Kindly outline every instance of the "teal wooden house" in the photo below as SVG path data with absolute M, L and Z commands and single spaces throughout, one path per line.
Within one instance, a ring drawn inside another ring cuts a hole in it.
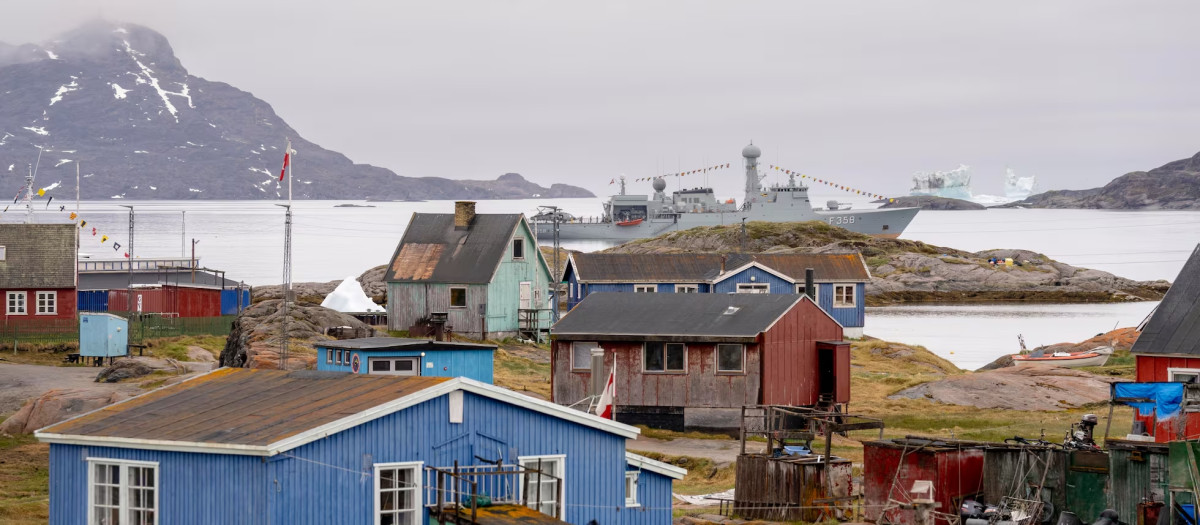
M 481 339 L 513 337 L 536 339 L 548 332 L 551 321 L 550 271 L 527 221 L 522 214 L 475 214 L 475 202 L 458 201 L 453 214 L 414 213 L 386 271 L 388 324 L 389 330 L 405 330 L 415 335 L 427 334 L 430 326 L 437 325 L 450 331 Z

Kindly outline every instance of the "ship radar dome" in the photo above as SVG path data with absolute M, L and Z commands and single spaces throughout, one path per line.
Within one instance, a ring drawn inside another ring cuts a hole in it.
M 746 158 L 757 158 L 761 156 L 761 149 L 751 143 L 742 149 L 742 156 Z
M 652 183 L 652 186 L 654 190 L 659 192 L 663 191 L 666 187 L 666 182 L 661 178 L 655 178 Z

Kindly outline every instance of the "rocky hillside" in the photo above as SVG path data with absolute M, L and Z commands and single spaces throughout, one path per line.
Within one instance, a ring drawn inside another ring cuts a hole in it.
M 592 197 L 590 191 L 558 183 L 546 189 L 510 172 L 493 181 L 406 177 L 380 167 L 354 163 L 343 155 L 310 142 L 274 111 L 270 104 L 228 84 L 190 75 L 165 37 L 143 26 L 94 21 L 43 45 L 0 45 L 0 179 L 13 194 L 22 186 L 27 165 L 37 162 L 40 147 L 42 155 L 38 171 L 38 187 L 51 187 L 50 195 L 74 196 L 77 162 L 82 170 L 82 197 L 86 199 L 275 199 L 287 195 L 279 180 L 285 142 L 289 137 L 296 151 L 293 196 L 304 199 L 478 199 Z
M 987 208 L 980 204 L 965 200 L 931 196 L 904 196 L 891 199 L 879 208 L 904 208 L 917 207 L 923 210 L 983 210 Z
M 855 250 L 861 252 L 872 274 L 872 281 L 867 285 L 868 305 L 916 301 L 982 301 L 1015 300 L 1055 302 L 1159 300 L 1170 284 L 1165 281 L 1144 282 L 1125 279 L 1103 271 L 1075 267 L 1026 250 L 996 250 L 969 252 L 907 240 L 875 238 L 818 222 L 786 223 L 749 222 L 747 226 L 746 251 L 751 252 L 782 253 L 797 252 L 840 252 Z M 730 253 L 739 250 L 741 235 L 739 226 L 700 227 L 624 244 L 604 251 L 611 253 Z M 1014 266 L 989 264 L 991 258 L 1014 259 Z
M 1008 204 L 1003 207 L 1052 208 L 1120 209 L 1169 210 L 1189 210 L 1200 209 L 1200 152 L 1191 158 L 1175 161 L 1151 170 L 1128 173 L 1113 180 L 1103 187 L 1084 190 L 1057 190 L 1034 195 L 1024 200 Z

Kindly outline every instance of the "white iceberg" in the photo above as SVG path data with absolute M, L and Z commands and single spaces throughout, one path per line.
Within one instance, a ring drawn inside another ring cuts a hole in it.
M 383 308 L 372 301 L 365 293 L 355 277 L 349 276 L 322 301 L 321 306 L 341 312 L 384 312 Z

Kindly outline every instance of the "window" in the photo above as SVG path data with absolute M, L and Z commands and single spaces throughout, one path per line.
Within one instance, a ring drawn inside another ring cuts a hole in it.
M 333 361 L 333 353 L 334 353 L 333 349 L 327 349 L 327 363 L 332 365 Z
M 36 313 L 39 315 L 52 315 L 56 313 L 56 291 L 36 291 L 37 307 Z
M 561 518 L 563 514 L 563 501 L 565 497 L 565 455 L 553 456 L 530 456 L 517 458 L 521 468 L 526 471 L 521 486 L 525 493 L 522 497 L 527 501 L 527 506 L 545 514 Z M 538 474 L 539 464 L 541 476 Z
M 717 361 L 718 365 L 717 370 L 720 373 L 744 373 L 744 346 L 740 344 L 717 344 Z
M 637 492 L 639 472 L 635 471 L 627 471 L 625 474 L 625 503 L 626 507 L 635 507 L 640 506 L 637 499 Z
M 340 365 L 344 364 L 343 363 L 343 350 L 339 349 L 336 352 L 336 357 L 335 364 Z
M 801 283 L 796 285 L 796 293 L 799 295 L 803 295 L 806 293 L 805 284 Z M 820 294 L 820 287 L 818 284 L 814 284 L 814 297 L 812 298 L 814 302 L 817 302 Z
M 419 525 L 423 516 L 420 475 L 422 463 L 395 463 L 375 464 L 375 525 Z
M 122 524 L 153 525 L 159 523 L 158 516 L 157 463 L 149 462 L 88 458 L 88 525 L 118 525 Z
M 635 293 L 656 293 L 656 285 L 651 284 L 649 285 L 635 285 L 634 288 Z
M 855 290 L 856 286 L 853 284 L 838 284 L 834 286 L 834 296 L 833 307 L 855 307 Z
M 5 261 L 6 259 L 6 246 L 0 246 L 0 261 Z
M 524 239 L 514 239 L 512 247 L 512 258 L 515 260 L 519 260 L 524 259 Z
M 686 348 L 684 344 L 678 343 L 647 342 L 644 346 L 644 372 L 686 372 Z
M 591 350 L 595 348 L 601 348 L 596 342 L 573 342 L 571 352 L 571 366 L 572 370 L 581 371 L 590 371 L 591 365 Z
M 1168 376 L 1170 382 L 1195 383 L 1200 382 L 1200 369 L 1176 368 L 1168 368 Z
M 769 283 L 738 283 L 736 288 L 737 293 L 745 293 L 766 294 L 770 293 Z
M 26 292 L 7 292 L 7 299 L 8 303 L 7 312 L 10 315 L 24 315 L 27 313 L 26 308 Z
M 385 358 L 369 358 L 370 373 L 384 375 L 413 376 L 419 375 L 419 369 L 420 357 L 387 357 Z
M 675 293 L 698 293 L 698 285 L 690 284 L 676 284 L 675 287 Z
M 465 308 L 467 305 L 467 289 L 464 287 L 450 287 L 450 307 L 455 308 Z

